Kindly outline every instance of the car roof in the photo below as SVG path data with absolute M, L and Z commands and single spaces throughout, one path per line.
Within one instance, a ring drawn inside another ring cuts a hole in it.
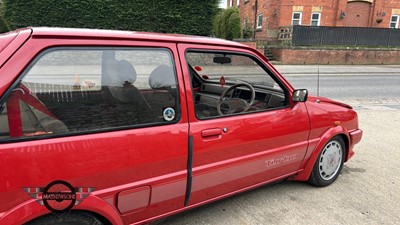
M 217 38 L 210 37 L 196 36 L 177 34 L 154 33 L 148 32 L 127 31 L 113 30 L 93 29 L 79 28 L 66 28 L 44 27 L 31 27 L 23 29 L 32 29 L 32 37 L 63 37 L 86 38 L 102 38 L 114 40 L 124 39 L 150 41 L 185 43 L 199 44 L 220 45 L 236 47 L 242 47 L 249 48 L 242 44 L 235 42 Z

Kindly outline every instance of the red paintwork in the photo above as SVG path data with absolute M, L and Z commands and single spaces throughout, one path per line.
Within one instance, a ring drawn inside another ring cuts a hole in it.
M 3 65 L 18 48 L 29 38 L 32 32 L 31 29 L 23 29 L 25 30 L 20 30 L 3 34 L 0 35 L 1 36 L 0 40 L 6 42 L 1 44 L 2 51 L 1 49 L 0 53 L 1 57 L 0 58 L 0 67 L 4 66 Z M 2 96 L 4 92 L 8 89 L 11 84 L 16 77 L 12 76 L 0 76 L 0 96 Z M 24 67 L 16 67 L 13 72 L 17 72 L 18 68 L 21 72 L 23 68 Z M 5 43 L 9 41 L 12 37 L 13 39 L 14 40 L 6 45 Z M 14 34 L 17 33 L 17 35 Z
M 313 96 L 305 103 L 290 102 L 290 107 L 276 110 L 201 121 L 196 118 L 188 70 L 184 55 L 188 48 L 242 52 L 260 59 L 283 83 L 290 94 L 295 90 L 266 60 L 259 52 L 238 43 L 210 38 L 135 32 L 49 28 L 22 29 L 14 34 L 0 35 L 0 39 L 9 42 L 0 46 L 0 96 L 4 95 L 19 75 L 38 54 L 45 49 L 56 46 L 153 46 L 168 48 L 173 55 L 178 76 L 181 120 L 176 124 L 67 137 L 0 144 L 0 224 L 20 224 L 48 213 L 46 208 L 38 204 L 20 188 L 25 187 L 43 187 L 54 180 L 64 180 L 76 187 L 96 187 L 95 191 L 73 210 L 86 210 L 102 215 L 113 224 L 140 224 L 198 206 L 267 183 L 286 178 L 297 180 L 307 180 L 319 152 L 330 138 L 341 134 L 347 143 L 347 161 L 354 153 L 352 147 L 361 140 L 362 131 L 358 129 L 357 115 L 348 105 L 321 98 L 319 104 Z M 193 179 L 191 195 L 188 205 L 184 206 L 187 180 L 188 135 L 193 136 Z M 12 135 L 20 136 L 21 118 L 13 115 L 10 120 Z M 26 95 L 20 94 L 17 98 L 23 98 L 46 113 L 46 109 Z M 9 113 L 13 111 L 18 115 L 18 106 L 12 102 L 6 107 Z

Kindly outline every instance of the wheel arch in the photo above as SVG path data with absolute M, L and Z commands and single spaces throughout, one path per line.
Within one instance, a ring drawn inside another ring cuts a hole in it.
M 100 214 L 96 212 L 84 210 L 71 210 L 74 211 L 82 211 L 87 213 L 97 218 L 105 225 L 112 225 L 111 221 L 107 219 L 107 218 Z
M 322 135 L 316 146 L 310 156 L 307 160 L 308 160 L 304 167 L 304 169 L 294 176 L 290 178 L 290 180 L 301 181 L 307 181 L 309 178 L 315 163 L 318 157 L 318 156 L 324 147 L 333 137 L 338 136 L 342 138 L 345 144 L 345 157 L 344 161 L 346 162 L 348 160 L 349 156 L 349 140 L 350 142 L 349 136 L 347 131 L 344 127 L 340 126 L 336 126 L 329 129 Z
M 343 140 L 345 144 L 345 152 L 346 150 L 345 155 L 344 162 L 347 162 L 349 158 L 349 154 L 350 140 L 349 136 L 343 133 L 339 134 L 336 136 L 340 136 Z
M 73 217 L 82 216 L 82 213 L 85 213 L 86 216 L 93 217 L 95 218 L 95 220 L 100 222 L 104 225 L 112 225 L 112 224 L 108 219 L 101 215 L 97 213 L 91 211 L 83 210 L 71 210 L 66 212 L 67 214 L 61 213 L 63 214 L 48 213 L 33 219 L 24 224 L 29 225 L 43 224 L 41 223 L 44 221 L 49 221 L 53 220 L 58 217 L 62 217 L 66 216 L 69 217 Z
M 83 211 L 90 214 L 95 216 L 99 219 L 107 224 L 120 225 L 124 224 L 121 217 L 117 210 L 113 206 L 102 199 L 96 196 L 90 195 L 85 199 L 77 206 L 75 206 L 71 211 Z M 47 215 L 51 212 L 50 211 L 32 199 L 21 204 L 7 212 L 4 216 L 0 218 L 0 224 L 11 224 L 26 223 Z

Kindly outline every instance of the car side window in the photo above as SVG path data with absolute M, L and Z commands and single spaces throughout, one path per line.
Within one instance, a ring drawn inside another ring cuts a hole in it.
M 166 49 L 118 48 L 97 48 L 56 48 L 42 53 L 23 74 L 23 78 L 16 84 L 1 108 L 0 119 L 0 139 L 88 132 L 94 132 L 106 130 L 158 125 L 176 122 L 179 118 L 178 95 L 175 68 L 171 52 Z
M 223 52 L 211 52 L 187 51 L 186 56 L 190 72 L 196 115 L 198 119 L 203 119 L 257 112 L 282 108 L 288 106 L 288 101 L 287 92 L 282 84 L 255 58 L 248 55 Z

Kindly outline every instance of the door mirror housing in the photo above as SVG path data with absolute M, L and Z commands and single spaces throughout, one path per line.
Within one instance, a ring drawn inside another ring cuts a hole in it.
M 306 89 L 298 89 L 293 92 L 292 99 L 295 102 L 306 102 L 308 97 L 308 90 Z

